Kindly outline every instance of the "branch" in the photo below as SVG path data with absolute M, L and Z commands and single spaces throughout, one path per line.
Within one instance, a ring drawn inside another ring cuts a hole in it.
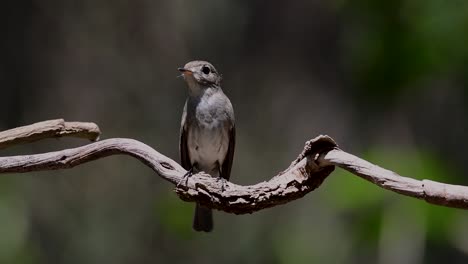
M 428 203 L 450 207 L 468 209 L 468 186 L 453 185 L 441 183 L 429 180 L 417 180 L 410 178 L 401 176 L 394 172 L 380 167 L 339 149 L 332 150 L 321 154 L 318 159 L 318 163 L 322 166 L 326 166 L 335 165 L 352 173 L 382 188 L 404 195 L 424 200 Z
M 156 172 L 163 178 L 174 184 L 180 184 L 176 191 L 183 200 L 190 201 L 196 201 L 204 205 L 221 210 L 238 214 L 249 213 L 280 204 L 299 198 L 319 186 L 323 180 L 333 170 L 333 166 L 319 167 L 307 156 L 292 164 L 292 166 L 269 181 L 250 186 L 242 186 L 229 182 L 224 183 L 224 192 L 222 187 L 223 182 L 213 178 L 209 175 L 204 173 L 198 173 L 182 181 L 186 171 L 179 164 L 148 146 L 138 141 L 131 139 L 115 138 L 100 141 L 76 148 L 40 154 L 6 157 L 0 157 L 0 173 L 19 173 L 63 169 L 71 168 L 81 164 L 111 155 L 124 154 L 137 158 Z M 321 140 L 316 146 L 320 146 Z
M 57 119 L 55 120 L 51 120 L 40 122 L 30 125 L 16 128 L 0 132 L 0 149 L 6 148 L 14 145 L 36 141 L 42 139 L 56 137 L 63 137 L 68 136 L 88 139 L 94 141 L 99 140 L 100 131 L 97 125 L 93 123 L 75 122 L 66 122 L 62 119 Z
M 18 173 L 72 168 L 81 164 L 111 155 L 124 154 L 137 158 L 156 172 L 164 179 L 176 185 L 176 192 L 180 198 L 186 201 L 195 201 L 208 207 L 232 213 L 239 214 L 251 213 L 263 209 L 286 203 L 299 198 L 319 187 L 326 177 L 338 166 L 381 187 L 404 195 L 426 200 L 430 203 L 451 207 L 468 208 L 468 187 L 445 184 L 426 180 L 420 181 L 409 178 L 403 177 L 391 171 L 379 167 L 339 149 L 333 140 L 327 136 L 320 136 L 307 142 L 304 149 L 297 159 L 284 171 L 275 176 L 268 181 L 248 186 L 243 186 L 228 182 L 224 183 L 224 190 L 222 190 L 223 182 L 209 176 L 202 172 L 184 179 L 186 171 L 179 164 L 148 146 L 136 140 L 118 138 L 103 140 L 80 147 L 42 154 L 6 157 L 0 157 L 0 173 Z

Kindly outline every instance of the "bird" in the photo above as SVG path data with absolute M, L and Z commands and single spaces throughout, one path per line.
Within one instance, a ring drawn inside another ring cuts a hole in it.
M 181 163 L 182 167 L 188 171 L 186 175 L 202 171 L 223 181 L 223 190 L 225 181 L 229 180 L 233 161 L 236 135 L 235 128 L 235 120 L 233 107 L 229 99 L 224 93 L 221 87 L 222 77 L 210 62 L 198 60 L 187 62 L 184 67 L 178 68 L 182 75 L 188 87 L 188 95 L 183 110 L 181 122 L 179 148 Z M 212 210 L 197 203 L 195 210 L 192 227 L 196 231 L 212 232 L 213 222 Z

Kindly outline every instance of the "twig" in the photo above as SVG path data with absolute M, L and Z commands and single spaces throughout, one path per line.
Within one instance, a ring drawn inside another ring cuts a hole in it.
M 58 119 L 54 120 L 50 120 L 36 123 L 0 132 L 0 149 L 6 148 L 14 145 L 31 142 L 47 138 L 58 137 L 75 137 L 88 139 L 94 141 L 98 140 L 101 133 L 98 126 L 94 123 L 76 122 L 66 122 L 62 119 Z

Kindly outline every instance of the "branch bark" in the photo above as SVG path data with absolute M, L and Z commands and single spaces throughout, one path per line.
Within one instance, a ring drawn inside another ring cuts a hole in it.
M 424 200 L 428 203 L 450 207 L 468 209 L 468 186 L 446 184 L 429 180 L 417 180 L 410 178 L 401 176 L 394 172 L 380 167 L 353 155 L 336 148 L 328 152 L 321 154 L 318 159 L 318 163 L 322 166 L 327 166 L 334 165 L 346 170 L 382 188 L 404 195 Z
M 98 140 L 101 133 L 98 126 L 94 123 L 76 122 L 66 122 L 62 119 L 58 119 L 54 120 L 50 120 L 36 123 L 0 132 L 0 150 L 17 144 L 28 143 L 46 138 L 59 137 L 75 137 L 88 139 L 94 141 Z
M 263 209 L 286 203 L 299 198 L 319 187 L 328 175 L 333 171 L 335 166 L 342 168 L 381 187 L 404 195 L 421 199 L 433 204 L 468 209 L 468 187 L 440 183 L 428 180 L 421 181 L 401 176 L 393 172 L 380 167 L 339 149 L 333 139 L 327 136 L 320 136 L 307 142 L 303 151 L 291 164 L 287 169 L 267 181 L 253 185 L 245 186 L 238 185 L 231 182 L 223 182 L 202 172 L 185 179 L 186 171 L 176 162 L 141 142 L 131 139 L 116 138 L 99 141 L 81 147 L 40 154 L 5 157 L 0 157 L 0 173 L 19 173 L 72 168 L 81 164 L 111 155 L 122 154 L 131 156 L 141 161 L 152 169 L 164 179 L 176 185 L 176 192 L 180 198 L 186 201 L 195 201 L 208 207 L 232 213 L 239 214 L 251 213 Z M 62 135 L 58 132 L 52 136 Z M 67 135 L 77 135 L 72 133 Z

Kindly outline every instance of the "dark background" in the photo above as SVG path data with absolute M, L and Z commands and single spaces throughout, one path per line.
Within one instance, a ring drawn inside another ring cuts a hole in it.
M 102 138 L 125 137 L 140 140 L 178 161 L 178 139 L 181 111 L 188 91 L 176 68 L 191 60 L 202 59 L 212 62 L 224 76 L 223 89 L 234 105 L 237 122 L 237 144 L 231 180 L 240 184 L 250 184 L 265 180 L 286 168 L 302 149 L 305 141 L 320 134 L 331 135 L 343 149 L 407 176 L 468 186 L 466 142 L 468 103 L 468 2 L 460 0 L 328 1 L 234 1 L 220 0 L 194 1 L 118 0 L 6 1 L 0 9 L 0 130 L 44 120 L 57 118 L 96 122 L 103 132 Z M 318 190 L 297 201 L 250 215 L 240 216 L 216 213 L 214 233 L 206 235 L 191 231 L 193 205 L 179 200 L 170 186 L 137 160 L 123 156 L 112 156 L 70 170 L 4 175 L 0 178 L 0 263 L 386 263 L 466 263 L 468 258 L 468 215 L 465 211 L 428 205 L 421 201 L 388 192 L 340 170 L 335 171 Z M 3 155 L 37 153 L 87 144 L 82 140 L 66 138 L 25 145 L 2 151 Z

